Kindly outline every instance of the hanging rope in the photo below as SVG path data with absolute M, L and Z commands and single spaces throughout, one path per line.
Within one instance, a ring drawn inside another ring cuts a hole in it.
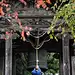
M 36 67 L 34 68 L 38 69 L 39 65 L 38 54 L 38 49 L 36 49 Z
M 37 34 L 38 36 L 36 37 L 36 46 L 35 46 L 35 50 L 36 50 L 36 63 L 35 63 L 35 68 L 32 70 L 32 75 L 42 75 L 42 72 L 39 66 L 39 49 L 40 49 L 39 45 L 42 46 L 40 45 L 40 36 L 39 36 L 39 29 L 38 29 L 38 33 Z M 49 41 L 50 39 L 49 40 L 46 40 L 46 41 Z M 45 39 L 47 39 L 45 38 Z M 45 41 L 45 40 L 44 41 Z
M 38 46 L 39 42 L 39 38 L 40 37 L 36 38 L 37 45 L 36 46 L 36 68 L 38 68 L 39 59 L 38 58 Z
M 33 71 L 32 70 L 32 75 L 41 75 L 42 73 L 40 68 L 39 67 L 39 62 L 38 55 L 38 51 L 39 47 L 38 49 L 39 42 L 39 38 L 40 37 L 36 38 L 36 49 L 35 47 L 36 51 L 36 65 Z

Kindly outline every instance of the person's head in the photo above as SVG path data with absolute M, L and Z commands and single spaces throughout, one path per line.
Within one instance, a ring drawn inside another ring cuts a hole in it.
M 37 64 L 35 68 L 37 71 L 39 68 L 39 66 Z

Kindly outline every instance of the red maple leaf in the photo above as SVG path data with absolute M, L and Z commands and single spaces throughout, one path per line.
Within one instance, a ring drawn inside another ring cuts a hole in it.
M 51 0 L 47 0 L 45 1 L 49 4 L 51 4 Z
M 40 8 L 41 5 L 44 9 L 45 8 L 47 7 L 43 0 L 37 0 L 36 4 L 37 2 L 36 7 L 39 8 Z
M 25 0 L 18 0 L 25 5 L 27 5 L 27 4 Z
M 21 38 L 24 42 L 25 40 L 24 29 L 23 31 L 22 29 L 21 36 Z

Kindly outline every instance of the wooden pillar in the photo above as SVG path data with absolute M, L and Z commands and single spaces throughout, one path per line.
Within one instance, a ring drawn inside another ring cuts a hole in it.
M 12 60 L 13 58 L 13 62 L 12 65 L 13 63 L 12 69 L 13 67 L 13 71 L 12 75 L 16 75 L 16 59 L 15 52 L 14 51 L 13 56 Z
M 73 56 L 71 57 L 72 69 L 72 75 L 75 75 L 75 56 Z
M 70 61 L 69 48 L 69 34 L 65 33 L 64 35 L 63 33 L 62 40 L 62 46 L 63 58 L 63 75 L 70 75 Z
M 63 75 L 63 62 L 62 53 L 60 53 L 60 57 L 59 62 L 60 63 L 59 66 L 59 74 L 62 75 Z
M 11 37 L 5 41 L 5 75 L 12 75 L 12 37 Z

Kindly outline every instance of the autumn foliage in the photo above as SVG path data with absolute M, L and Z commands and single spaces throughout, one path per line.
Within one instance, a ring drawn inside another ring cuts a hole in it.
M 46 4 L 46 3 L 51 4 L 52 1 L 50 0 L 35 0 L 35 4 L 36 8 L 40 8 L 41 7 L 45 9 L 49 9 L 48 8 Z M 24 0 L 18 0 L 25 5 L 27 5 L 26 1 Z
M 48 9 L 47 5 L 46 4 L 46 3 L 51 4 L 51 1 L 49 0 L 44 0 L 46 1 L 42 0 L 36 0 L 36 7 L 39 8 L 40 8 L 41 5 L 44 9 Z
M 22 26 L 22 23 L 21 20 L 18 18 L 19 14 L 18 14 L 18 11 L 14 11 L 13 13 L 6 14 L 9 16 L 15 19 L 18 25 L 19 25 L 19 27 L 21 29 L 21 39 L 23 39 L 25 41 L 25 35 L 29 36 L 30 35 L 30 32 L 32 30 L 32 27 L 28 27 L 26 26 L 24 27 Z M 0 1 L 0 17 L 5 16 L 7 11 L 10 11 L 11 10 L 11 8 L 9 8 L 9 4 L 7 4 L 7 0 L 2 0 Z M 47 4 L 52 4 L 51 2 L 53 2 L 51 0 L 35 0 L 35 6 L 36 6 L 36 8 L 40 8 L 41 7 L 47 10 L 49 9 L 48 7 Z M 24 4 L 26 6 L 27 5 L 27 0 L 18 0 L 20 3 Z M 9 32 L 6 31 L 6 35 L 9 35 L 10 36 Z M 5 11 L 4 8 L 5 8 Z M 9 9 L 9 10 L 8 9 Z M 26 31 L 26 32 L 25 32 Z
M 3 6 L 7 8 L 6 9 L 7 12 L 8 4 L 6 4 L 6 0 L 1 0 L 0 3 L 0 16 L 4 16 L 4 14 L 5 14 L 3 10 Z

